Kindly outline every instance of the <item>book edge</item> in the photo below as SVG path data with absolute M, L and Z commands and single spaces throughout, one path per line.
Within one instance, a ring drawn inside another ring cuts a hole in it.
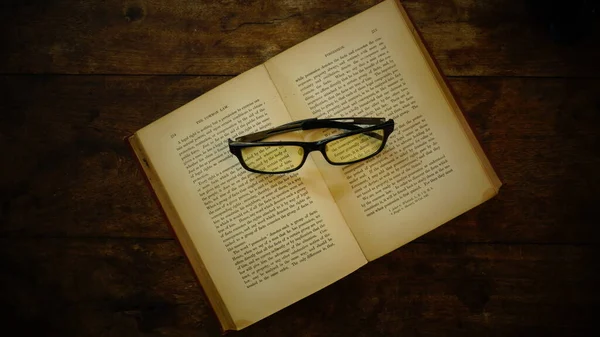
M 494 191 L 486 191 L 480 203 L 483 203 L 498 193 L 502 183 L 485 153 L 477 137 L 474 133 L 455 96 L 446 79 L 441 73 L 438 65 L 431 55 L 429 50 L 423 41 L 421 34 L 415 27 L 412 20 L 402 4 L 399 0 L 394 0 L 397 8 L 404 20 L 420 51 L 435 79 L 437 84 L 441 90 L 448 105 L 461 126 L 470 143 L 472 148 L 476 155 Z
M 161 182 L 154 170 L 152 169 L 139 138 L 136 133 L 126 138 L 126 140 L 147 183 L 153 198 L 167 221 L 169 229 L 177 239 L 178 244 L 185 256 L 187 261 L 191 267 L 204 295 L 208 300 L 212 309 L 220 324 L 223 334 L 229 331 L 241 329 L 234 322 L 223 301 L 188 233 L 165 192 Z

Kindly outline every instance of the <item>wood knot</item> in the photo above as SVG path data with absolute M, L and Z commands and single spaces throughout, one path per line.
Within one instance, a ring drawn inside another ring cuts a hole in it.
M 125 18 L 128 22 L 132 22 L 141 20 L 144 16 L 144 9 L 140 7 L 128 7 L 125 11 Z

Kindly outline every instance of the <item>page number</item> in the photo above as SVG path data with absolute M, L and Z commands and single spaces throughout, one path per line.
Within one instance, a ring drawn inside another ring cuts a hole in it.
M 176 133 L 172 133 L 170 136 L 171 140 L 172 139 L 176 137 Z
M 375 29 L 372 29 L 371 32 L 373 34 L 377 32 L 378 31 L 375 27 Z

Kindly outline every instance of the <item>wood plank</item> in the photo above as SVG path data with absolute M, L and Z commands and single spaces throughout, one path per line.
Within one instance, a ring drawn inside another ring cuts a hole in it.
M 94 236 L 166 238 L 172 237 L 124 141 L 124 137 L 226 80 L 228 77 L 62 76 L 6 76 L 0 78 L 0 87 L 4 87 L 0 103 L 3 113 L 0 122 L 0 150 L 10 161 L 10 165 L 2 165 L 0 177 L 0 236 L 22 237 L 27 236 Z M 463 78 L 450 80 L 487 152 L 505 183 L 499 196 L 419 239 L 423 242 L 496 242 L 599 243 L 595 213 L 597 197 L 600 193 L 600 179 L 597 174 L 600 161 L 598 134 L 600 114 L 596 95 L 599 81 L 590 79 Z
M 127 136 L 166 113 L 182 105 L 228 79 L 220 77 L 197 78 L 84 76 L 50 77 L 32 77 L 11 76 L 0 79 L 2 90 L 2 112 L 0 150 L 12 159 L 9 166 L 2 165 L 0 178 L 2 209 L 0 220 L 4 224 L 0 232 L 27 235 L 73 236 L 88 235 L 171 237 L 165 222 L 157 207 L 125 141 Z
M 115 0 L 25 1 L 7 0 L 2 3 L 0 18 L 1 40 L 4 52 L 0 54 L 0 73 L 137 74 L 168 74 L 235 75 L 261 63 L 292 46 L 376 4 L 378 0 L 358 1 L 316 1 L 290 0 L 273 2 L 265 0 L 253 1 L 202 2 L 182 0 L 168 2 L 153 0 L 124 2 Z M 412 0 L 403 2 L 445 74 L 451 76 L 600 76 L 597 61 L 600 57 L 599 32 L 596 18 L 591 10 L 586 11 L 560 3 L 562 13 L 576 12 L 569 17 L 575 27 L 579 23 L 590 25 L 578 41 L 569 45 L 560 44 L 553 39 L 551 21 L 544 19 L 548 8 L 558 9 L 555 3 L 527 7 L 527 2 L 512 0 L 489 1 L 451 0 L 418 1 Z
M 506 336 L 528 334 L 554 336 L 577 335 L 595 326 L 596 319 L 592 309 L 600 299 L 596 286 L 600 280 L 595 255 L 599 250 L 592 246 L 451 244 L 420 244 L 412 243 L 364 267 L 353 274 L 242 332 L 240 336 L 263 336 L 269 334 L 281 336 L 335 335 L 372 336 L 403 335 L 408 336 L 473 335 Z M 0 301 L 6 329 L 16 328 L 24 334 L 106 336 L 126 335 L 130 336 L 153 335 L 178 336 L 187 334 L 218 336 L 218 324 L 176 243 L 170 240 L 104 239 L 0 239 Z
M 599 144 L 600 110 L 596 96 L 598 85 L 597 80 L 485 79 L 459 79 L 450 82 L 464 106 L 465 111 L 482 143 L 485 150 L 504 183 L 495 201 L 484 204 L 474 211 L 466 214 L 455 222 L 456 226 L 441 227 L 439 234 L 448 239 L 462 241 L 461 237 L 468 237 L 467 241 L 492 241 L 496 238 L 504 242 L 596 242 L 599 232 L 595 215 L 596 201 L 600 192 L 600 178 L 597 173 L 600 162 Z

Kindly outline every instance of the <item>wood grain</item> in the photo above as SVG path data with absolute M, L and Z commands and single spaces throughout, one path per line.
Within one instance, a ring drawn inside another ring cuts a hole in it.
M 368 265 L 340 281 L 241 332 L 239 336 L 331 336 L 375 336 L 408 335 L 430 336 L 471 334 L 503 336 L 530 331 L 551 336 L 576 335 L 594 326 L 595 320 L 592 310 L 600 299 L 595 287 L 599 281 L 597 264 L 591 268 L 597 248 L 589 246 L 456 244 L 435 245 L 412 243 Z M 0 281 L 3 288 L 13 290 L 1 293 L 3 318 L 20 320 L 25 332 L 55 336 L 85 336 L 218 335 L 218 323 L 204 299 L 189 267 L 175 242 L 171 240 L 105 239 L 2 239 L 0 243 L 0 265 L 4 273 Z
M 298 1 L 234 0 L 230 1 L 86 0 L 5 0 L 0 5 L 0 160 L 0 324 L 12 336 L 219 336 L 219 327 L 194 276 L 151 195 L 124 141 L 124 137 L 249 68 L 375 4 L 377 0 Z M 538 0 L 408 0 L 403 3 L 448 79 L 504 184 L 498 196 L 321 291 L 242 331 L 241 336 L 588 336 L 595 328 L 600 282 L 597 209 L 599 201 L 600 55 L 598 16 L 589 15 L 595 1 L 549 2 Z M 571 41 L 557 38 L 561 21 L 580 29 Z
M 377 0 L 349 1 L 306 1 L 290 0 L 273 2 L 265 0 L 209 1 L 200 2 L 184 0 L 166 2 L 157 0 L 119 1 L 115 0 L 53 1 L 35 1 L 5 0 L 0 18 L 1 41 L 5 50 L 0 56 L 0 73 L 145 74 L 235 75 L 262 63 L 279 53 L 316 34 L 376 4 Z M 600 72 L 597 62 L 600 57 L 599 33 L 597 28 L 586 30 L 576 42 L 566 46 L 553 39 L 551 22 L 544 20 L 543 13 L 550 4 L 527 6 L 525 2 L 514 0 L 486 1 L 452 0 L 412 1 L 403 2 L 445 74 L 449 76 L 492 76 L 507 75 L 530 76 L 599 76 Z

